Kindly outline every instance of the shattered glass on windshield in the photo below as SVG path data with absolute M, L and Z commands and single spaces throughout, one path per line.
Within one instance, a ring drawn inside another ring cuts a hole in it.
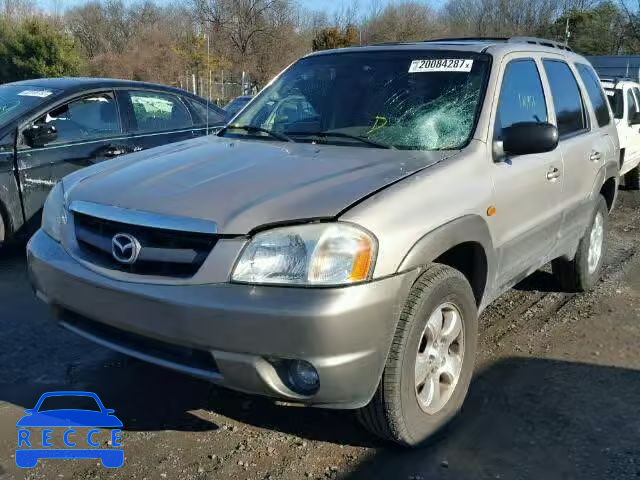
M 257 128 L 285 135 L 295 141 L 334 144 L 363 147 L 381 147 L 417 150 L 458 149 L 465 145 L 472 136 L 491 61 L 487 55 L 467 52 L 453 52 L 401 50 L 387 50 L 325 54 L 307 57 L 298 62 L 280 76 L 267 88 L 234 120 L 235 125 L 257 127 L 252 131 L 232 131 L 235 136 L 250 135 L 277 141 L 277 136 L 257 133 Z
M 411 148 L 423 150 L 437 150 L 458 148 L 467 141 L 473 126 L 477 105 L 479 100 L 478 87 L 467 83 L 463 87 L 449 90 L 438 97 L 419 105 L 411 105 L 403 112 L 393 124 L 383 128 L 373 128 L 369 137 L 381 142 L 395 145 L 399 148 Z

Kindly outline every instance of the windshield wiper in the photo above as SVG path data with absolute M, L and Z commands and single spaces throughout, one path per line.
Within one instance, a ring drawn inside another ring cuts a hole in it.
M 300 135 L 300 136 L 304 135 L 314 137 L 327 137 L 331 136 L 334 137 L 354 139 L 372 146 L 376 148 L 391 149 L 395 149 L 394 146 L 378 142 L 370 139 L 366 137 L 335 131 L 311 132 L 306 132 L 302 131 L 296 132 L 289 132 L 288 130 L 287 135 Z
M 280 133 L 264 128 L 258 126 L 246 125 L 234 125 L 236 124 L 223 127 L 217 134 L 218 136 L 222 136 L 227 130 L 231 129 L 235 129 L 247 131 L 249 133 L 254 133 L 258 132 L 265 133 L 270 136 L 279 140 L 289 142 L 293 142 L 294 140 L 288 136 L 284 134 Z

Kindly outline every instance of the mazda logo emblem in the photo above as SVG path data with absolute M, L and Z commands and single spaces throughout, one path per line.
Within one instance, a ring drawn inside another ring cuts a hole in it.
M 112 237 L 112 255 L 114 259 L 123 264 L 131 264 L 135 263 L 139 256 L 142 248 L 140 243 L 136 238 L 129 234 L 125 233 L 118 233 Z

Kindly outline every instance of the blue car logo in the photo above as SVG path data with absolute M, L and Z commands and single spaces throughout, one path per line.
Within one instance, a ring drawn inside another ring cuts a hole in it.
M 15 453 L 15 464 L 21 468 L 31 468 L 36 466 L 39 459 L 100 459 L 105 468 L 120 468 L 124 462 L 124 453 L 122 448 L 113 448 L 121 446 L 120 437 L 122 422 L 113 414 L 114 410 L 106 409 L 97 395 L 91 392 L 71 391 L 46 392 L 40 398 L 34 408 L 25 410 L 26 415 L 17 422 L 18 432 L 18 447 Z M 80 396 L 84 400 L 95 401 L 96 409 L 82 409 L 66 408 L 46 409 L 42 403 L 51 399 L 61 400 L 55 397 L 66 397 L 70 400 L 77 400 Z M 103 427 L 110 428 L 111 448 L 100 448 L 100 443 L 94 440 L 101 430 L 94 427 Z M 52 442 L 53 428 L 64 428 L 62 439 L 66 448 L 53 448 Z M 43 427 L 41 440 L 28 429 L 32 427 Z M 91 427 L 86 436 L 79 435 L 74 427 Z M 81 448 L 84 439 L 89 448 Z

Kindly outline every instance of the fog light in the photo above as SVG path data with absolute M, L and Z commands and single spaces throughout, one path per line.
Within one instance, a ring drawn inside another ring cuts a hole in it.
M 308 362 L 301 360 L 293 360 L 289 362 L 288 374 L 290 383 L 292 388 L 300 393 L 307 394 L 313 393 L 319 389 L 319 375 L 316 369 Z

